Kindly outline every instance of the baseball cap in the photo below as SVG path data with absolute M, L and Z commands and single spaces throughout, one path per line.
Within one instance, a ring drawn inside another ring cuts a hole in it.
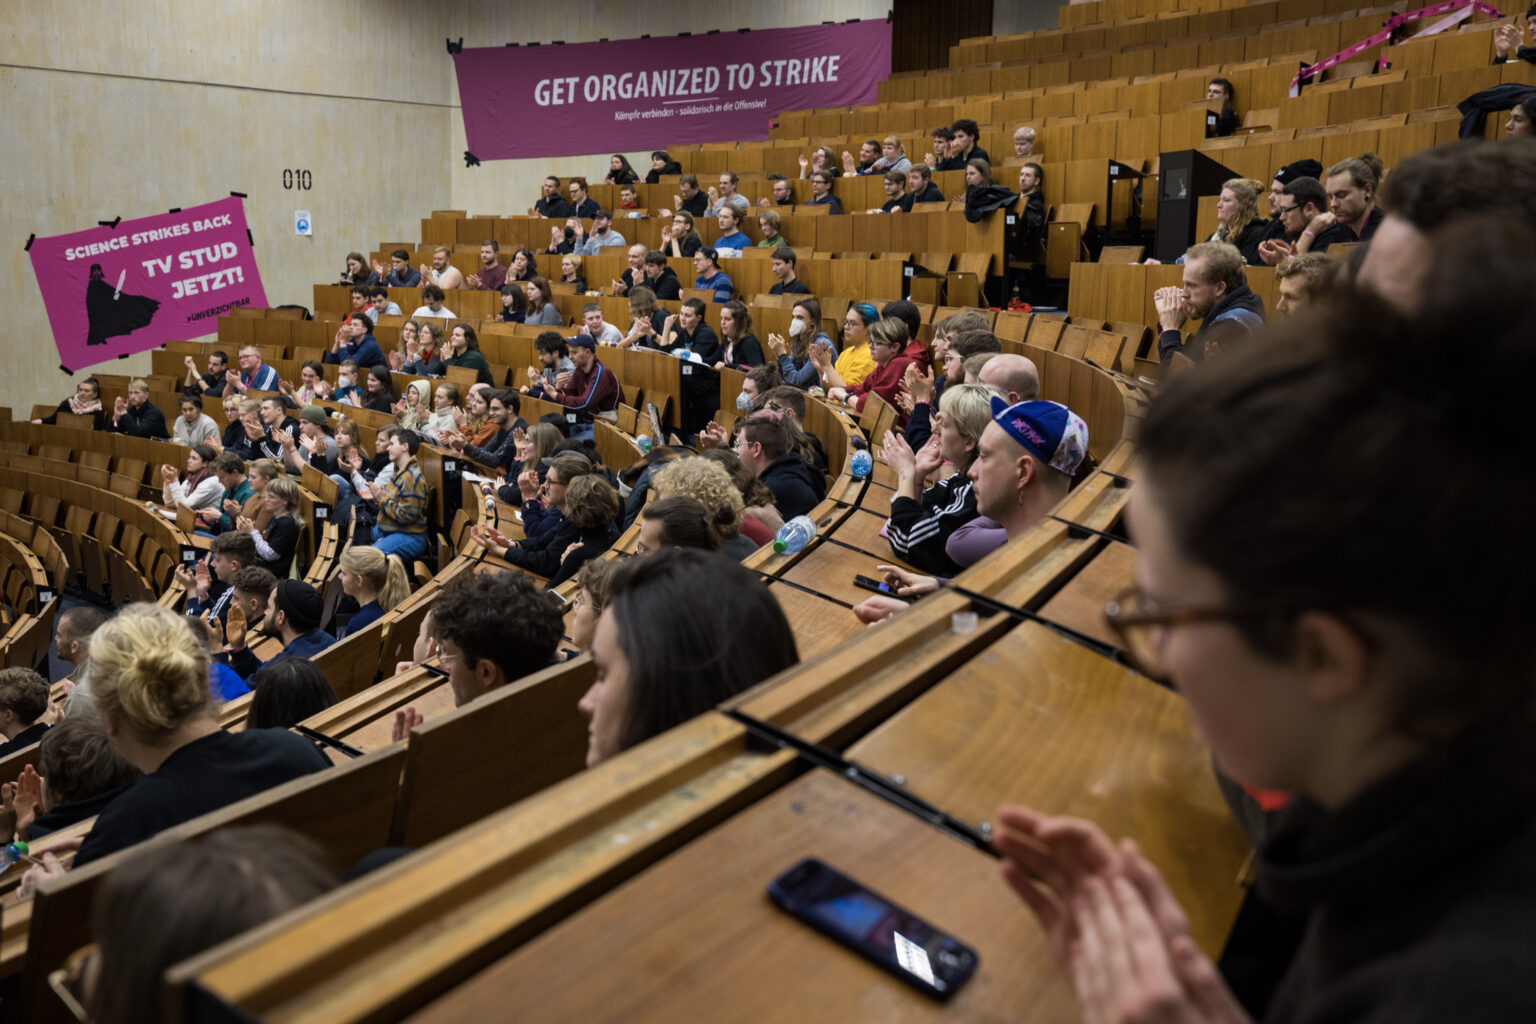
M 1042 400 L 1025 401 L 1010 405 L 1003 398 L 992 396 L 991 407 L 993 421 L 1038 460 L 1071 477 L 1082 464 L 1088 454 L 1088 430 L 1083 420 L 1060 403 Z
M 568 340 L 567 344 L 571 347 L 584 347 L 596 351 L 597 343 L 594 337 L 588 333 L 580 333 Z

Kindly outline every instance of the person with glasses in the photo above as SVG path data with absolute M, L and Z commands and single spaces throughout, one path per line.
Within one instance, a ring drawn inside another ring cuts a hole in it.
M 990 397 L 991 421 L 981 433 L 967 475 L 970 479 L 977 512 L 1003 528 L 997 542 L 1016 539 L 1047 517 L 1048 512 L 1067 496 L 1073 478 L 1088 455 L 1089 435 L 1085 422 L 1063 404 L 1041 400 L 1010 404 L 995 395 Z M 895 587 L 902 598 L 914 598 L 939 590 L 944 581 L 893 566 L 878 566 L 886 582 Z M 906 607 L 906 601 L 877 595 L 854 607 L 854 614 L 866 623 L 878 621 Z
M 897 427 L 905 426 L 906 414 L 897 404 L 897 394 L 901 391 L 903 378 L 908 368 L 917 362 L 912 357 L 902 353 L 909 341 L 908 328 L 904 321 L 895 317 L 887 317 L 877 321 L 868 328 L 868 350 L 876 366 L 857 385 L 829 387 L 826 393 L 827 401 L 845 404 L 856 412 L 862 413 L 870 394 L 877 394 L 897 411 Z
M 1274 266 L 1297 253 L 1300 239 L 1311 223 L 1327 209 L 1328 200 L 1326 191 L 1318 179 L 1304 176 L 1296 178 L 1285 185 L 1277 202 L 1272 202 L 1272 210 L 1277 215 L 1268 237 L 1259 243 L 1258 252 L 1260 259 L 1267 265 Z
M 868 328 L 880 319 L 879 312 L 873 304 L 861 301 L 850 306 L 844 320 L 842 348 L 835 356 L 831 349 L 815 345 L 810 346 L 809 355 L 816 367 L 822 387 L 827 389 L 840 388 L 846 390 L 857 386 L 877 367 L 870 349 Z
M 1313 220 L 1327 209 L 1327 194 L 1320 181 L 1308 176 L 1292 178 L 1278 193 L 1271 189 L 1271 208 L 1273 219 L 1264 239 L 1259 242 L 1258 252 L 1260 259 L 1268 265 L 1275 265 L 1298 252 L 1298 242 Z
M 1252 1009 L 1268 1021 L 1507 1021 L 1536 1019 L 1536 976 L 1522 970 L 1536 945 L 1536 775 L 1529 762 L 1536 736 L 1528 626 L 1536 607 L 1526 499 L 1536 490 L 1519 403 L 1534 361 L 1519 270 L 1490 267 L 1486 283 L 1409 319 L 1368 294 L 1332 306 L 1328 316 L 1272 329 L 1269 343 L 1171 381 L 1148 409 L 1138 432 L 1139 469 L 1127 516 L 1138 548 L 1137 585 L 1107 608 L 1108 619 L 1141 669 L 1181 692 L 1222 773 L 1248 786 L 1290 794 L 1288 806 L 1265 821 L 1252 862 L 1258 896 L 1305 922 L 1273 996 Z M 1248 1015 L 1193 939 L 1176 896 L 1131 842 L 1115 843 L 1092 823 L 1005 806 L 994 838 L 1006 880 L 1038 919 L 1092 1019 L 1156 1008 L 1156 1019 L 1240 1021 Z M 1479 340 L 1475 359 L 1436 359 L 1471 333 Z M 1468 446 L 1465 424 L 1480 419 L 1479 444 Z M 1426 364 L 1438 367 L 1432 395 L 1421 378 Z

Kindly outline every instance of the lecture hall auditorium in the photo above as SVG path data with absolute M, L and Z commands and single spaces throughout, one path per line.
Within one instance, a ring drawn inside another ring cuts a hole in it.
M 115 10 L 70 49 L 41 8 L 2 43 L 16 142 L 0 160 L 11 237 L 45 237 L 241 191 L 270 304 L 220 314 L 208 333 L 64 374 L 25 254 L 0 271 L 19 303 L 0 419 L 0 969 L 0 1007 L 15 1021 L 317 1021 L 1507 1021 L 1536 1019 L 1536 840 L 1529 576 L 1528 324 L 1536 255 L 1535 9 L 1321 0 L 1096 0 L 1067 4 L 893 4 L 893 68 L 870 105 L 773 110 L 768 138 L 512 160 L 472 160 L 444 45 L 601 40 L 822 24 L 824 4 L 685 3 L 641 18 L 612 9 L 453 13 L 393 0 L 208 12 L 165 0 L 161 28 Z M 533 212 L 547 179 L 612 218 Z M 745 196 L 743 215 L 672 217 L 696 186 L 707 202 Z M 955 157 L 952 169 L 889 176 L 859 163 Z M 610 222 L 626 244 L 570 252 Z M 862 0 L 838 16 L 880 19 L 886 6 Z M 804 885 L 806 857 L 841 872 Z M 809 541 L 790 536 L 805 488 Z M 676 274 L 675 299 L 642 289 Z

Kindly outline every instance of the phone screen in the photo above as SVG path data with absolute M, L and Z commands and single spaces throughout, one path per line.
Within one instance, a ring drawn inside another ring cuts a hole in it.
M 929 994 L 946 998 L 970 976 L 978 961 L 973 950 L 914 915 L 820 861 L 809 857 L 775 880 L 768 890 L 771 898 L 781 907 Z

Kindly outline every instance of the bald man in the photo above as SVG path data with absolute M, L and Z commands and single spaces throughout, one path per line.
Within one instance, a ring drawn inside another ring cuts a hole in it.
M 979 383 L 996 387 L 1004 393 L 1010 405 L 1038 399 L 1040 387 L 1038 371 L 1035 365 L 1029 358 L 1018 354 L 1005 353 L 991 357 L 983 367 L 978 376 Z

